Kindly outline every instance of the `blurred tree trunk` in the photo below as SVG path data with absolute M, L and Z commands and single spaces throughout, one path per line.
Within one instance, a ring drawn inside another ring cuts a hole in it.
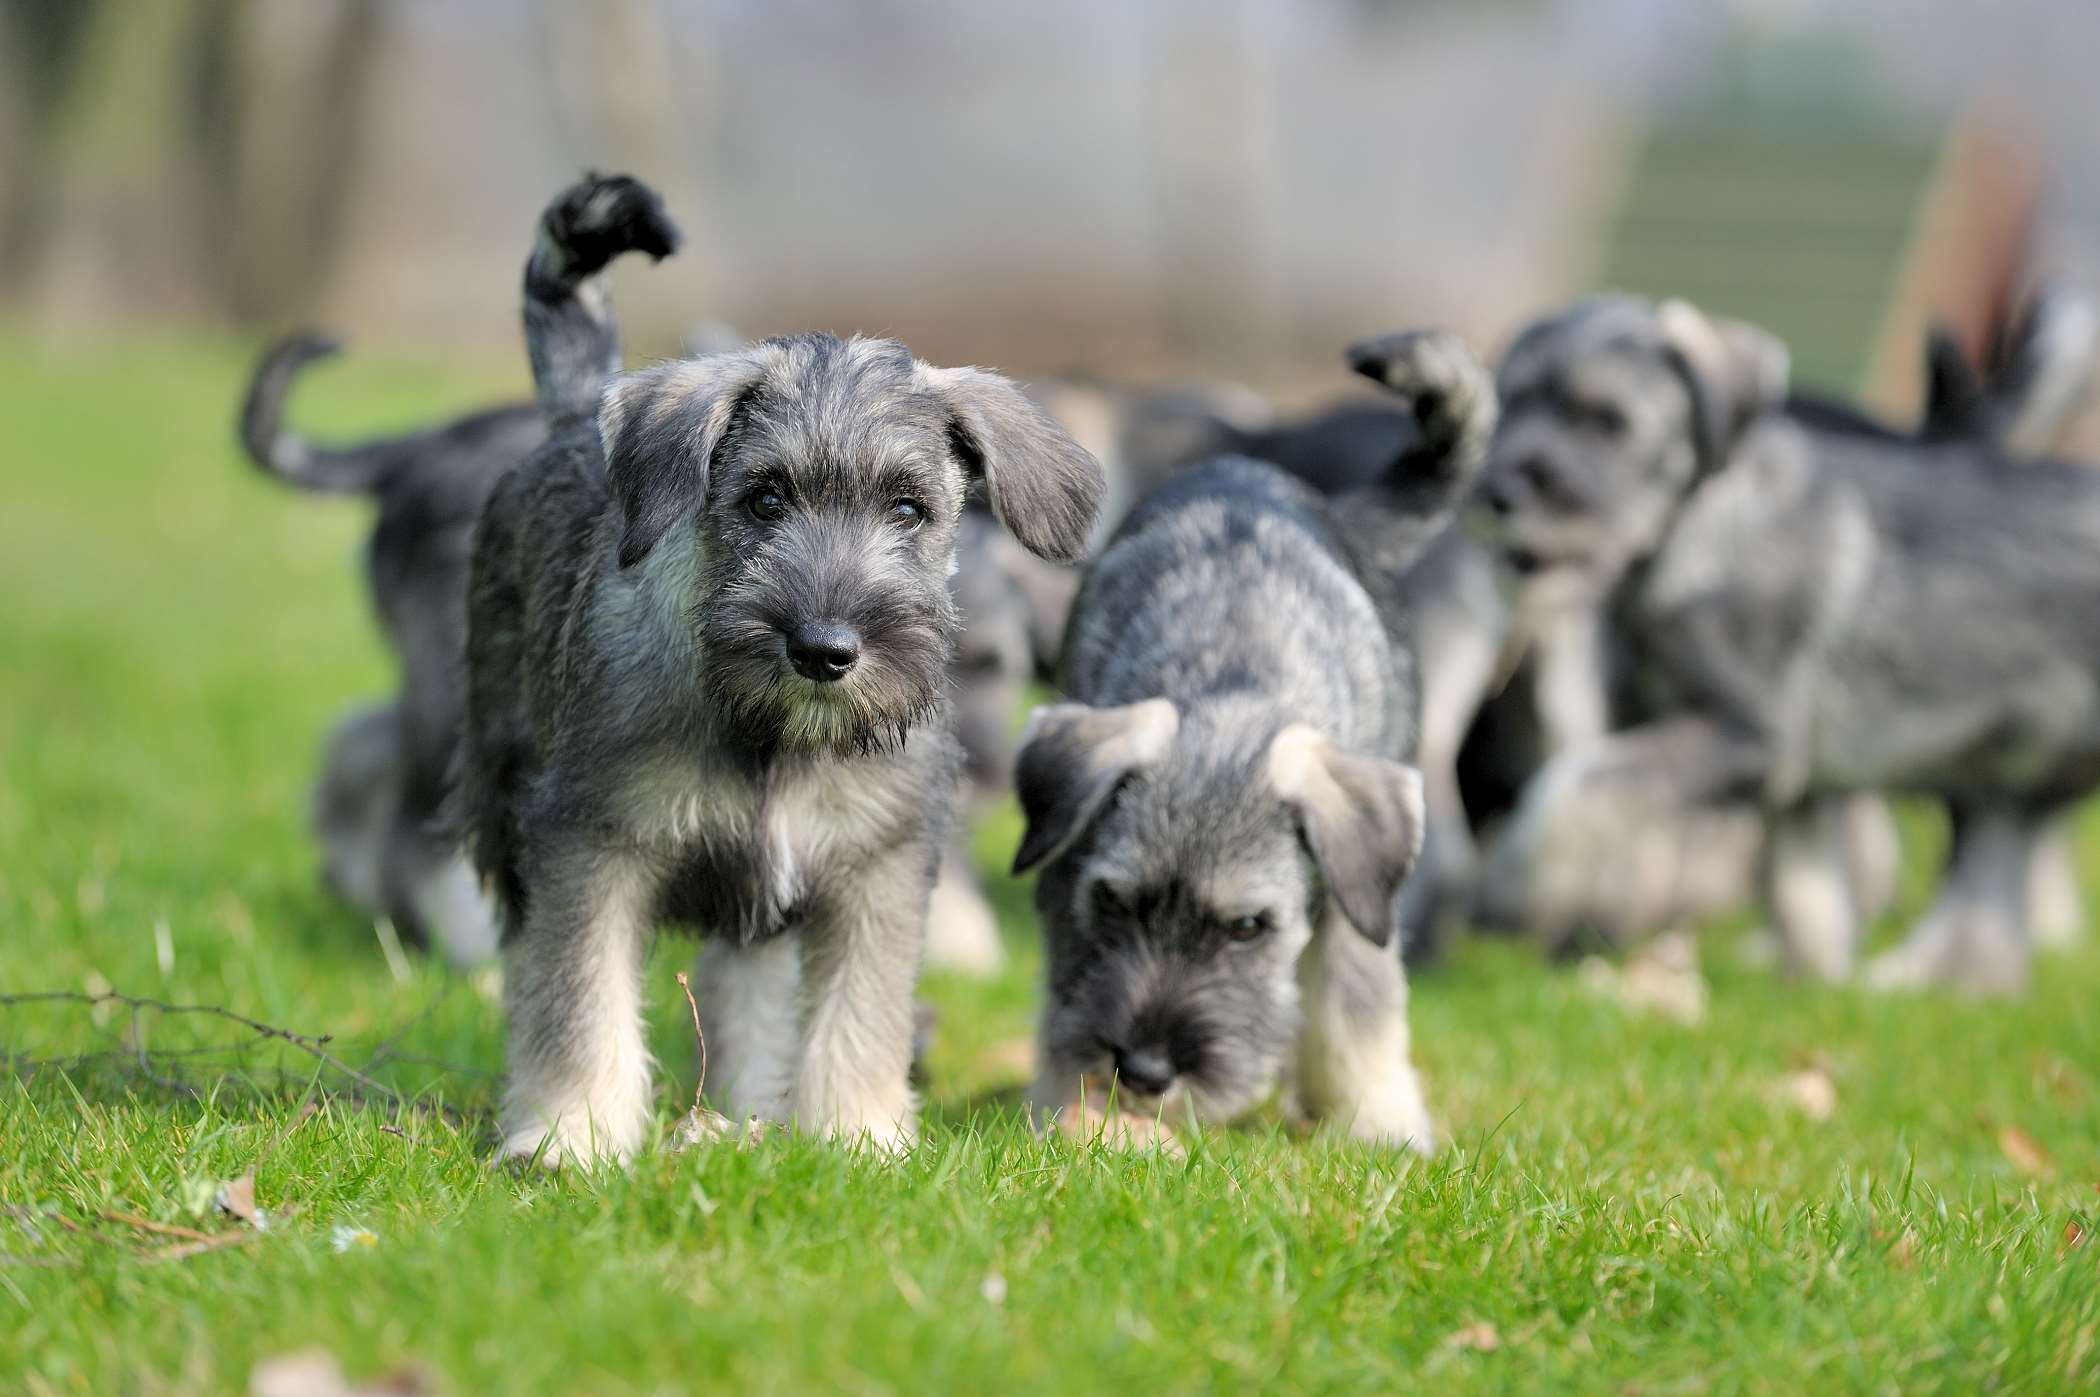
M 369 97 L 384 38 L 384 14 L 379 0 L 303 0 L 295 5 L 213 0 L 210 39 L 199 46 L 192 97 L 199 147 L 225 234 L 209 240 L 207 269 L 222 310 L 236 322 L 285 321 L 310 315 L 342 250 L 346 205 L 369 130 Z
M 304 0 L 290 6 L 247 0 L 155 0 L 144 4 L 83 5 L 70 39 L 45 34 L 39 42 L 69 57 L 64 63 L 29 60 L 41 86 L 19 105 L 25 165 L 5 205 L 10 289 L 50 328 L 64 329 L 150 314 L 197 314 L 239 322 L 296 316 L 315 300 L 339 249 L 340 217 L 364 121 L 365 99 L 382 32 L 381 0 Z M 5 0 L 19 14 L 46 9 L 34 0 Z
M 85 36 L 98 7 L 94 0 L 0 0 L 0 294 L 17 298 L 43 237 L 50 205 L 47 197 L 62 103 L 75 75 Z

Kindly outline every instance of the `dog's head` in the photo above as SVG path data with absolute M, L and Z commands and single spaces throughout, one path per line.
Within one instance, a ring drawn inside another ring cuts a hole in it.
M 599 419 L 609 490 L 620 512 L 619 562 L 691 617 L 706 657 L 703 683 L 753 741 L 800 750 L 847 752 L 894 740 L 940 707 L 958 617 L 947 587 L 966 493 L 981 483 L 995 516 L 1029 551 L 1065 562 L 1082 554 L 1104 488 L 1100 465 L 1005 379 L 979 370 L 931 368 L 894 341 L 805 335 L 627 374 L 606 389 Z
M 1684 302 L 1606 296 L 1589 299 L 1529 327 L 1506 352 L 1498 377 L 1501 412 L 1480 495 L 1484 514 L 1521 572 L 1564 571 L 1603 584 L 1659 546 L 1679 503 L 1706 475 L 1722 467 L 1749 424 L 1784 401 L 1788 355 L 1776 338 L 1747 324 L 1707 316 Z
M 1393 935 L 1393 899 L 1419 851 L 1423 824 L 1421 779 L 1413 767 L 1343 751 L 1305 724 L 1282 726 L 1261 705 L 1216 701 L 1183 713 L 1163 698 L 1116 708 L 1058 704 L 1033 716 L 1017 763 L 1016 783 L 1028 823 L 1016 870 L 1045 864 L 1036 892 L 1049 971 L 1039 1090 L 1067 1099 L 1089 1080 L 1100 1090 L 1113 1075 L 1124 1100 L 1186 1099 L 1205 1117 L 1225 1120 L 1258 1102 L 1276 1083 L 1300 1026 L 1297 962 L 1315 935 L 1363 935 L 1384 946 Z M 1337 930 L 1330 907 L 1355 928 Z

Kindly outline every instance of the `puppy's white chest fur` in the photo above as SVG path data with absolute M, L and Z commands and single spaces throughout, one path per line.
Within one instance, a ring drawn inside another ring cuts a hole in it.
M 687 763 L 649 763 L 627 811 L 631 837 L 663 880 L 658 902 L 660 919 L 707 933 L 731 934 L 748 941 L 792 928 L 812 902 L 862 866 L 869 857 L 912 832 L 912 801 L 900 782 L 872 782 L 832 761 L 785 761 L 756 773 Z

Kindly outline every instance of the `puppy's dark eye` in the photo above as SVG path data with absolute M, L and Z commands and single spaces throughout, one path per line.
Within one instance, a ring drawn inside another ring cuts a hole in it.
M 1608 404 L 1595 404 L 1584 410 L 1583 416 L 1593 429 L 1606 437 L 1618 437 L 1627 431 L 1629 424 L 1626 414 L 1615 406 Z
M 776 491 L 765 487 L 753 492 L 746 501 L 746 507 L 752 516 L 762 521 L 775 521 L 783 517 L 787 509 L 786 499 Z
M 1240 942 L 1254 941 L 1268 934 L 1272 928 L 1272 922 L 1268 913 L 1253 913 L 1229 919 L 1225 924 L 1225 930 L 1232 940 Z
M 1114 889 L 1104 882 L 1097 882 L 1092 886 L 1091 897 L 1095 919 L 1105 921 L 1128 921 L 1131 916 L 1130 908 Z
M 890 516 L 892 521 L 905 528 L 915 530 L 924 522 L 926 515 L 924 507 L 914 500 L 900 499 L 891 505 Z

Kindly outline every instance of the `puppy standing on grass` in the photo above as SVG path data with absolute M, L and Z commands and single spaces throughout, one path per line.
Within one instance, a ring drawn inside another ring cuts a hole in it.
M 1018 762 L 1017 787 L 1029 824 L 1014 867 L 1044 866 L 1035 897 L 1044 928 L 1048 984 L 1034 1104 L 1048 1114 L 1115 1086 L 1125 1112 L 1185 1101 L 1199 1116 L 1222 1121 L 1258 1103 L 1292 1067 L 1298 1107 L 1365 1138 L 1429 1152 L 1434 1135 L 1410 1056 L 1405 977 L 1395 944 L 1396 897 L 1421 847 L 1424 782 L 1412 764 L 1420 691 L 1404 617 L 1384 615 L 1365 585 L 1366 549 L 1350 511 L 1272 465 L 1225 457 L 1184 473 L 1139 506 L 1089 573 L 1069 623 L 1064 680 L 1073 700 L 1036 713 Z M 1494 393 L 1485 372 L 1455 337 L 1425 333 L 1392 337 L 1354 352 L 1358 366 L 1413 400 L 1421 433 L 1384 485 L 1428 520 L 1448 510 L 1469 483 L 1494 423 Z
M 621 251 L 669 252 L 676 238 L 647 187 L 620 178 L 585 181 L 550 206 L 526 274 L 526 333 L 551 442 L 498 487 L 481 519 L 469 603 L 469 706 L 463 798 L 476 858 L 504 909 L 510 1035 L 504 1154 L 623 1158 L 643 1142 L 651 1108 L 638 979 L 650 930 L 668 923 L 706 935 L 698 972 L 712 1087 L 730 1111 L 898 1149 L 912 1139 L 912 999 L 934 870 L 951 811 L 958 758 L 944 686 L 958 619 L 946 586 L 966 489 L 981 480 L 1001 521 L 1038 555 L 1069 560 L 1084 547 L 1103 487 L 1099 466 L 1004 379 L 970 369 L 932 369 L 895 342 L 806 335 L 623 375 L 600 270 Z

